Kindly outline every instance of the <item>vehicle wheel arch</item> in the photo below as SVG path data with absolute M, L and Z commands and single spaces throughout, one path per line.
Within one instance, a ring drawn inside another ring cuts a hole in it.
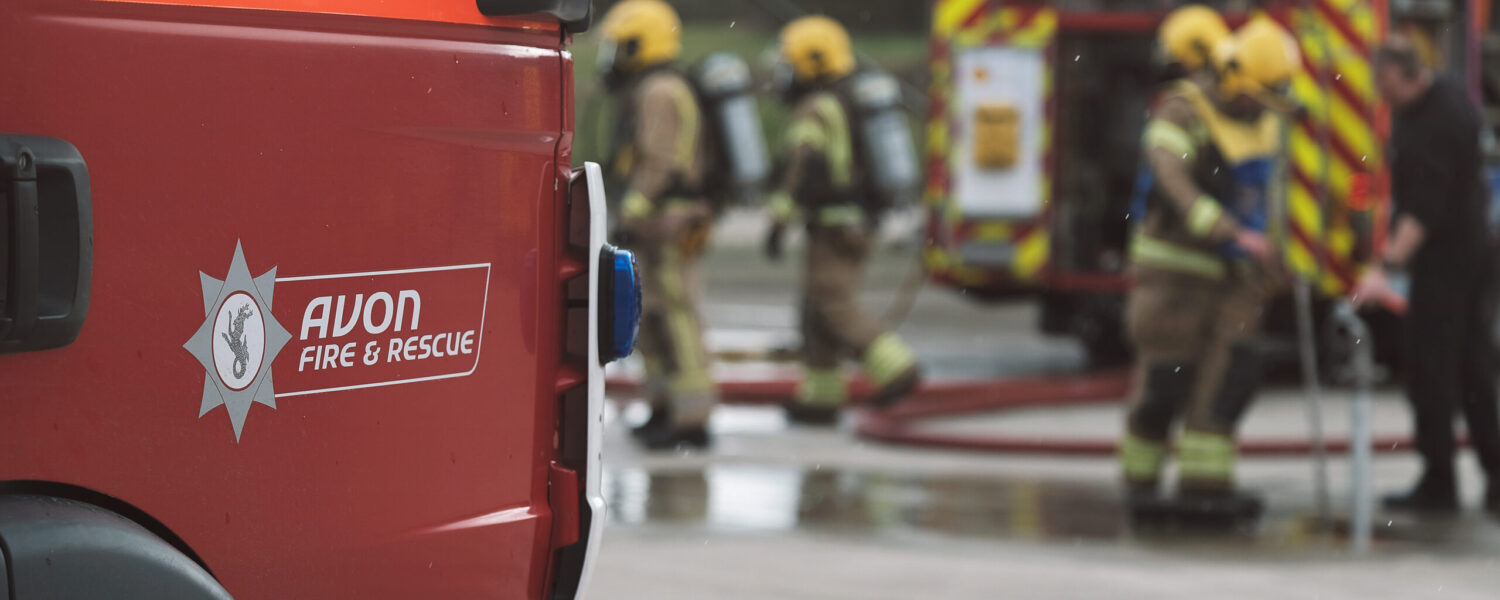
M 4 555 L 2 597 L 96 597 L 89 589 L 108 590 L 102 597 L 132 598 L 131 590 L 140 590 L 140 597 L 161 597 L 160 592 L 171 589 L 177 597 L 229 598 L 205 562 L 185 541 L 158 519 L 124 500 L 87 488 L 58 482 L 26 480 L 0 482 L 0 550 Z M 42 589 L 45 596 L 27 595 Z

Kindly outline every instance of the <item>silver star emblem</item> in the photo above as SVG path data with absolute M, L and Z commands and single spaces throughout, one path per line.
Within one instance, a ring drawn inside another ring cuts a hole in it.
M 183 347 L 196 358 L 206 371 L 199 418 L 222 404 L 226 407 L 235 436 L 238 442 L 252 402 L 276 408 L 271 362 L 292 337 L 271 313 L 276 267 L 257 277 L 251 277 L 241 246 L 238 241 L 226 277 L 222 281 L 200 271 L 200 280 L 206 319 Z

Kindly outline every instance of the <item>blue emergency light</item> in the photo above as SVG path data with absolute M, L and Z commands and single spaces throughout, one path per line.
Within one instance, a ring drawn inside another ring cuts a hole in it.
M 600 361 L 606 363 L 628 356 L 633 350 L 637 338 L 642 310 L 641 285 L 635 256 L 631 251 L 606 245 L 601 250 L 599 261 L 600 273 L 599 300 L 600 304 L 599 331 Z

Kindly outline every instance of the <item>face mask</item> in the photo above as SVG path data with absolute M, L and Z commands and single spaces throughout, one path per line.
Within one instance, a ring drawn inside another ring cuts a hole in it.
M 606 37 L 599 42 L 596 65 L 599 72 L 603 73 L 607 73 L 614 70 L 618 46 L 615 40 Z
M 772 66 L 771 77 L 771 90 L 787 104 L 793 104 L 814 87 L 808 83 L 799 81 L 795 75 L 795 70 L 793 66 L 784 60 L 779 60 Z
M 772 91 L 778 94 L 783 94 L 795 84 L 795 75 L 793 67 L 787 62 L 783 60 L 777 60 L 771 66 L 770 77 L 771 87 Z
M 605 39 L 600 42 L 597 64 L 603 84 L 608 91 L 615 92 L 620 90 L 627 86 L 632 77 L 633 73 L 629 72 L 622 63 L 622 53 L 619 45 L 615 39 Z M 634 54 L 635 40 L 630 40 L 626 45 L 623 53 L 625 61 Z

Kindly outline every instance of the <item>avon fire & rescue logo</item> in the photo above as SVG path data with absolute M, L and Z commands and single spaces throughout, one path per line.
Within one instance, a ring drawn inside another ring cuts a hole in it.
M 184 346 L 206 370 L 199 418 L 224 404 L 238 442 L 252 404 L 259 403 L 276 410 L 276 399 L 341 392 L 384 394 L 389 386 L 467 377 L 477 369 L 483 337 L 491 263 L 481 263 L 389 270 L 277 277 L 276 267 L 253 279 L 239 243 L 224 281 L 200 272 L 205 313 L 203 322 Z M 273 312 L 273 294 L 282 310 L 280 321 Z M 282 322 L 298 325 L 289 331 Z
M 276 405 L 271 363 L 292 336 L 271 314 L 276 268 L 272 269 L 258 277 L 251 277 L 241 246 L 238 242 L 224 281 L 199 272 L 206 319 L 184 346 L 202 365 L 206 372 L 199 418 L 221 405 L 226 407 L 235 436 L 238 441 L 252 403 L 260 403 L 274 409 Z

